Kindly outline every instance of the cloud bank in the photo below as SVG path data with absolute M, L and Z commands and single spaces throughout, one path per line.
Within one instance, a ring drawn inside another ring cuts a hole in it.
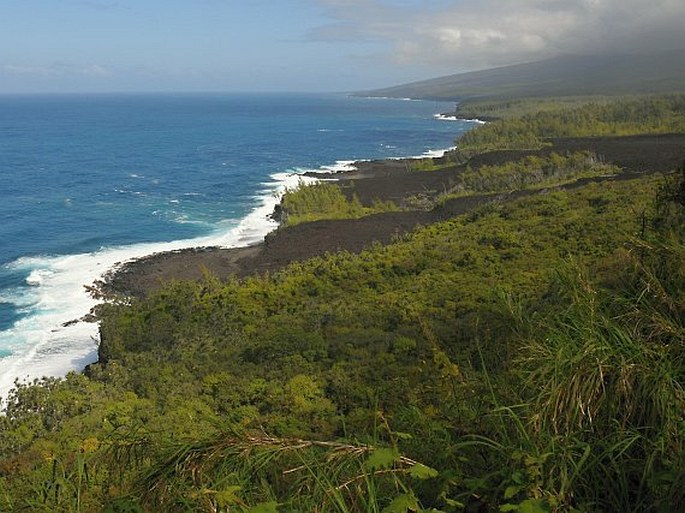
M 321 41 L 360 40 L 380 42 L 388 47 L 388 56 L 398 64 L 410 66 L 447 67 L 457 70 L 476 69 L 540 59 L 561 54 L 603 54 L 656 53 L 685 48 L 685 2 L 678 0 L 405 0 L 316 0 L 334 21 L 328 25 L 319 27 L 308 34 L 311 39 Z

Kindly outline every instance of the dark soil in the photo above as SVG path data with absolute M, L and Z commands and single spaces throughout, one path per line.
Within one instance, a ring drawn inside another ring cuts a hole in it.
M 419 210 L 385 213 L 354 220 L 319 221 L 279 229 L 268 235 L 263 243 L 252 247 L 231 249 L 213 248 L 200 248 L 153 255 L 126 264 L 111 274 L 101 288 L 106 292 L 126 295 L 143 296 L 169 280 L 196 280 L 207 270 L 222 279 L 232 275 L 242 277 L 255 273 L 273 272 L 292 262 L 342 250 L 360 252 L 375 242 L 386 243 L 422 225 L 460 215 L 491 201 L 508 201 L 522 196 L 540 193 L 536 191 L 519 191 L 509 194 L 495 194 L 454 199 L 431 211 Z M 541 150 L 492 152 L 475 157 L 468 164 L 473 168 L 501 163 L 528 155 L 546 155 L 554 151 L 561 154 L 583 150 L 592 151 L 599 157 L 622 168 L 625 172 L 613 179 L 628 179 L 647 173 L 670 172 L 685 162 L 685 133 L 653 136 L 574 138 L 553 139 L 553 147 Z M 464 168 L 462 164 L 435 171 L 412 171 L 410 159 L 359 163 L 356 172 L 335 175 L 349 194 L 354 193 L 366 205 L 376 199 L 393 201 L 402 205 L 420 202 L 421 197 L 432 197 L 450 188 Z M 581 186 L 589 180 L 585 180 L 565 187 Z

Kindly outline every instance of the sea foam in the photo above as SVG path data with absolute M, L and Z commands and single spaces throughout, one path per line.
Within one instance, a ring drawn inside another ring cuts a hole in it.
M 153 253 L 197 246 L 240 246 L 258 242 L 277 225 L 270 217 L 280 189 L 311 180 L 289 172 L 268 179 L 272 170 L 330 173 L 349 171 L 354 163 L 335 160 L 344 156 L 374 159 L 390 158 L 398 154 L 422 153 L 425 148 L 447 146 L 465 126 L 434 121 L 435 106 L 422 102 L 369 101 L 357 98 L 298 96 L 151 97 L 131 97 L 33 99 L 17 104 L 15 99 L 0 99 L 1 106 L 13 116 L 7 122 L 22 127 L 24 135 L 18 139 L 26 150 L 14 152 L 9 162 L 3 163 L 11 187 L 0 213 L 18 222 L 5 224 L 0 258 L 0 395 L 6 394 L 15 379 L 31 379 L 45 375 L 60 376 L 96 360 L 98 325 L 80 321 L 97 302 L 83 288 L 122 263 Z M 107 241 L 135 241 L 166 234 L 176 242 L 123 245 Z M 313 168 L 324 162 L 336 162 L 326 168 L 296 170 L 293 166 L 307 161 Z M 78 123 L 79 116 L 102 121 L 92 133 L 92 123 Z M 183 193 L 188 190 L 205 195 L 195 203 Z M 199 239 L 190 234 L 200 231 L 211 234 Z M 49 171 L 51 187 L 42 187 Z M 255 189 L 263 190 L 258 197 L 249 196 Z M 243 213 L 254 205 L 252 212 L 242 220 Z M 329 135 L 317 128 L 343 133 Z
M 435 119 L 443 121 L 460 121 L 477 124 L 486 124 L 486 122 L 482 120 L 474 118 L 472 119 L 465 119 L 461 118 L 456 115 L 452 114 L 435 114 L 434 117 Z
M 95 252 L 64 256 L 23 257 L 8 265 L 9 270 L 27 273 L 27 277 L 20 290 L 10 291 L 2 299 L 21 309 L 25 315 L 10 328 L 0 333 L 3 344 L 3 356 L 0 360 L 0 406 L 16 380 L 27 382 L 46 376 L 62 377 L 71 371 L 80 371 L 87 365 L 96 361 L 99 339 L 98 324 L 83 319 L 99 302 L 90 295 L 86 287 L 101 279 L 108 272 L 130 261 L 150 254 L 194 247 L 218 246 L 226 248 L 247 246 L 261 242 L 265 235 L 277 227 L 277 222 L 270 217 L 284 189 L 296 187 L 301 182 L 309 183 L 315 179 L 292 172 L 273 174 L 270 182 L 265 182 L 263 192 L 255 198 L 255 208 L 239 222 L 229 220 L 218 224 L 216 232 L 204 237 L 158 243 L 147 243 L 101 249 Z

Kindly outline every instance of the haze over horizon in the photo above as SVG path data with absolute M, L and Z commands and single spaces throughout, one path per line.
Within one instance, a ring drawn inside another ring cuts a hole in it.
M 52 2 L 0 0 L 0 93 L 122 92 L 169 91 L 349 91 L 382 87 L 456 73 L 538 60 L 563 54 L 661 53 L 685 48 L 685 4 L 680 0 L 407 0 L 303 0 L 238 2 L 234 0 L 179 0 L 136 2 L 129 0 L 63 0 Z

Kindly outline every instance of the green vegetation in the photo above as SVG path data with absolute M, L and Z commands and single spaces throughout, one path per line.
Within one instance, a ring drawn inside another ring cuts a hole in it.
M 375 512 L 379 513 L 489 511 L 554 512 L 598 511 L 647 512 L 675 511 L 685 498 L 685 166 L 674 174 L 598 183 L 533 195 L 506 203 L 490 203 L 464 215 L 424 227 L 386 246 L 376 245 L 358 255 L 342 252 L 293 264 L 274 274 L 223 282 L 208 274 L 201 282 L 174 282 L 148 297 L 109 304 L 102 308 L 100 360 L 84 373 L 17 386 L 0 421 L 0 511 L 65 512 Z M 486 191 L 535 186 L 609 172 L 587 152 L 564 156 L 533 157 L 498 167 L 483 167 L 463 173 L 463 191 Z M 283 200 L 289 222 L 310 218 L 352 217 L 366 213 L 335 184 L 320 183 L 290 191 Z M 677 112 L 669 98 L 662 112 Z
M 459 151 L 464 156 L 471 156 L 475 154 L 493 150 L 504 150 L 537 149 L 549 145 L 547 139 L 557 137 L 573 137 L 613 135 L 617 136 L 654 133 L 681 133 L 685 131 L 685 93 L 665 96 L 640 98 L 606 103 L 592 103 L 568 109 L 563 109 L 563 103 L 556 109 L 549 107 L 544 111 L 495 121 L 464 134 L 457 142 Z
M 442 157 L 440 160 L 432 158 L 426 158 L 412 159 L 410 165 L 411 171 L 434 171 L 447 168 L 455 165 L 456 162 L 449 159 L 449 157 Z
M 283 225 L 295 225 L 300 223 L 326 219 L 352 219 L 372 214 L 399 210 L 397 206 L 390 201 L 386 202 L 376 201 L 369 207 L 363 206 L 354 194 L 350 197 L 346 196 L 338 184 L 327 182 L 316 182 L 308 185 L 302 182 L 294 189 L 286 190 L 281 201 L 283 212 Z
M 457 111 L 460 116 L 467 119 L 500 119 L 521 117 L 532 112 L 538 113 L 543 112 L 565 110 L 591 104 L 603 105 L 608 103 L 617 101 L 617 97 L 605 96 L 571 96 L 567 97 L 558 97 L 514 98 L 494 100 L 470 99 L 460 102 L 457 106 Z M 620 97 L 620 101 L 639 99 L 639 96 Z
M 585 178 L 618 174 L 621 170 L 615 166 L 601 162 L 597 157 L 589 152 L 577 152 L 564 157 L 553 152 L 547 157 L 529 156 L 517 161 L 510 161 L 505 164 L 494 166 L 484 165 L 474 170 L 469 166 L 458 176 L 459 182 L 453 188 L 441 197 L 441 201 L 470 194 L 498 192 L 509 192 L 517 190 L 543 188 L 548 186 L 559 185 L 574 181 L 580 178 Z

